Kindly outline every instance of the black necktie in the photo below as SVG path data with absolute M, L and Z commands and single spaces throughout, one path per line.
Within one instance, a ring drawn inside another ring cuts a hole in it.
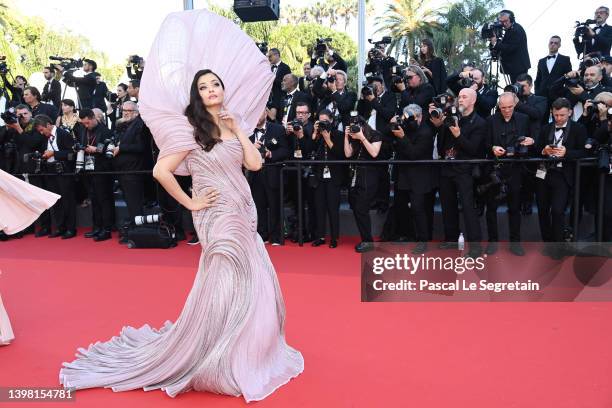
M 271 71 L 274 72 L 275 72 L 278 67 L 276 65 L 272 65 L 271 67 Z
M 547 60 L 550 59 L 555 59 L 556 57 L 556 55 L 549 55 L 548 57 L 547 55 Z

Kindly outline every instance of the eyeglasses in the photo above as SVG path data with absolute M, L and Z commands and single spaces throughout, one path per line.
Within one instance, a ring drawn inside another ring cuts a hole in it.
M 133 109 L 123 109 L 123 112 L 135 112 L 135 110 Z
M 409 75 L 411 76 L 406 76 L 407 79 L 410 80 L 413 78 L 417 76 L 418 75 Z

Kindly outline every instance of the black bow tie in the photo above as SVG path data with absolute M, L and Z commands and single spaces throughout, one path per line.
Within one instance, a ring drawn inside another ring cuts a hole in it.
M 565 131 L 566 127 L 557 127 L 556 126 L 555 131 Z
M 271 66 L 271 70 L 272 72 L 277 71 L 275 70 L 279 67 L 275 65 L 273 65 Z
M 555 59 L 556 57 L 556 55 L 550 55 L 546 57 L 548 58 L 546 59 Z
M 265 130 L 264 129 L 256 128 L 254 129 L 254 133 L 259 134 L 257 133 L 261 134 L 264 134 L 265 132 Z

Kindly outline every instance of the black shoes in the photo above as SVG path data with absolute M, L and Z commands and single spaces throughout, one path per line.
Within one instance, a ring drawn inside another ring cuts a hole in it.
M 329 245 L 329 248 L 336 248 L 338 244 L 337 245 L 337 241 L 332 239 Z
M 107 240 L 112 238 L 111 232 L 108 230 L 102 230 L 100 233 L 93 237 L 93 240 L 97 242 L 99 242 Z
M 320 238 L 315 240 L 314 240 L 311 245 L 314 247 L 317 247 L 322 245 L 325 244 L 325 240 L 324 238 Z
M 39 230 L 35 233 L 35 237 L 37 238 L 49 235 L 50 231 L 48 230 L 50 229 L 44 228 Z
M 427 250 L 427 243 L 425 242 L 418 242 L 414 249 L 413 248 L 412 254 L 418 255 L 419 254 L 424 254 Z
M 195 245 L 199 244 L 199 239 L 197 235 L 198 234 L 193 234 L 192 238 L 186 243 L 189 245 Z
M 490 241 L 485 251 L 485 254 L 489 255 L 493 255 L 498 251 L 499 245 L 497 241 L 492 241 L 491 243 Z
M 60 237 L 64 235 L 66 231 L 62 230 L 56 230 L 56 231 L 48 235 L 48 238 L 55 238 Z
M 68 230 L 63 234 L 61 235 L 61 239 L 70 239 L 76 237 L 76 231 L 74 230 Z
M 372 242 L 363 242 L 364 241 L 361 242 L 355 246 L 355 251 L 359 253 L 364 253 L 370 251 L 374 249 L 374 246 Z
M 95 237 L 103 231 L 100 229 L 93 229 L 93 230 L 84 234 L 84 237 L 87 238 L 93 238 Z
M 525 255 L 525 251 L 524 250 L 519 242 L 510 242 L 510 244 L 509 248 L 511 253 L 517 256 L 523 256 Z

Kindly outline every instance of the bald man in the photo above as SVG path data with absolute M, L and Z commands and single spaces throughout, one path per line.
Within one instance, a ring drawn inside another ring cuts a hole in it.
M 437 130 L 437 148 L 441 159 L 447 161 L 449 165 L 442 166 L 440 174 L 440 196 L 443 217 L 445 241 L 439 247 L 443 249 L 457 248 L 457 241 L 459 237 L 459 210 L 458 195 L 463 209 L 466 240 L 471 243 L 467 256 L 474 258 L 480 256 L 482 250 L 480 245 L 481 233 L 478 216 L 474 208 L 473 173 L 474 166 L 470 164 L 452 164 L 454 160 L 484 159 L 484 142 L 487 130 L 486 123 L 475 111 L 474 107 L 477 99 L 477 94 L 475 90 L 468 88 L 460 90 L 457 107 L 458 111 L 453 127 L 445 125 L 443 119 L 429 118 L 433 125 Z M 434 108 L 433 103 L 430 107 L 430 113 Z
M 517 256 L 524 256 L 524 251 L 520 244 L 521 212 L 520 214 L 522 175 L 522 163 L 502 163 L 495 167 L 487 167 L 484 177 L 488 183 L 491 179 L 489 175 L 493 172 L 505 181 L 505 193 L 503 193 L 501 185 L 492 185 L 485 191 L 487 228 L 489 243 L 486 250 L 487 255 L 493 255 L 498 249 L 498 242 L 497 209 L 501 201 L 506 201 L 508 208 L 510 251 Z M 498 99 L 497 110 L 495 114 L 487 119 L 487 138 L 486 145 L 488 158 L 524 158 L 533 153 L 534 139 L 530 132 L 530 121 L 527 115 L 514 111 L 519 99 L 515 93 L 505 92 Z

